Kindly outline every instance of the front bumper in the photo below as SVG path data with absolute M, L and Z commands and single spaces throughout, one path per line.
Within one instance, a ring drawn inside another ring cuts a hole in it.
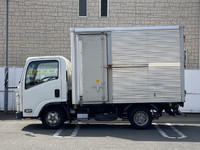
M 23 116 L 22 112 L 16 112 L 16 118 L 18 119 L 22 119 L 23 117 Z

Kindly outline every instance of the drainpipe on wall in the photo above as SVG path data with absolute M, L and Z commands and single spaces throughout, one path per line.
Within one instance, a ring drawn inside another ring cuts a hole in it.
M 199 17 L 199 70 L 200 68 L 200 15 Z

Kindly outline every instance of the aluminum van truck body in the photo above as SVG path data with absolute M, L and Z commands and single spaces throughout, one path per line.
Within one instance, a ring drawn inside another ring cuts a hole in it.
M 119 27 L 97 28 L 71 28 L 71 62 L 62 56 L 31 57 L 27 59 L 22 76 L 22 78 L 17 90 L 17 118 L 39 118 L 47 128 L 59 128 L 67 119 L 70 123 L 74 120 L 85 120 L 94 119 L 100 121 L 110 121 L 120 118 L 124 120 L 128 119 L 133 127 L 141 129 L 148 128 L 151 124 L 153 119 L 161 116 L 163 112 L 173 115 L 178 114 L 178 107 L 183 106 L 185 97 L 184 86 L 184 43 L 183 28 L 180 26 L 157 26 L 153 27 Z

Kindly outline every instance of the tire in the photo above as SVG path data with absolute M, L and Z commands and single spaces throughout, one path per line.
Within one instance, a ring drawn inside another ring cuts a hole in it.
M 66 119 L 64 112 L 59 108 L 57 107 L 53 107 L 46 109 L 43 114 L 41 118 L 42 122 L 42 123 L 46 128 L 51 129 L 57 129 L 61 126 L 63 125 L 63 124 Z
M 129 120 L 131 124 L 131 126 L 137 129 L 146 129 L 150 127 L 152 122 L 152 115 L 149 109 L 145 107 L 138 107 L 134 108 L 131 112 L 130 110 L 129 116 Z

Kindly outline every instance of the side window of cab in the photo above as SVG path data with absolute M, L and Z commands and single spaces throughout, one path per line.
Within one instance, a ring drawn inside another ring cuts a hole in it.
M 36 61 L 30 62 L 27 68 L 25 80 L 25 89 L 28 89 L 43 83 L 58 79 L 59 69 L 59 65 L 58 61 L 54 60 L 48 60 L 46 61 Z

